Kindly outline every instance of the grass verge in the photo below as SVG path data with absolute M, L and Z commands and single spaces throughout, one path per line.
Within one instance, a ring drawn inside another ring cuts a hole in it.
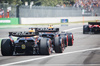
M 28 26 L 33 25 L 49 25 L 50 24 L 55 25 L 66 24 L 70 24 L 81 23 L 94 22 L 96 22 L 96 20 L 92 21 L 83 21 L 85 22 L 81 21 L 74 22 L 62 23 L 50 23 L 38 24 L 26 24 L 14 25 L 0 25 L 1 27 L 6 26 L 12 27 L 15 26 L 24 26 L 28 25 L 26 26 L 30 25 Z M 99 19 L 98 23 L 100 21 Z

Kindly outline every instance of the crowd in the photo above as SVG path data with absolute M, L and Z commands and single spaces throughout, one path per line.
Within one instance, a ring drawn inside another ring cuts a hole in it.
M 4 8 L 0 9 L 0 18 L 9 18 L 9 11 L 7 10 L 6 14 L 3 9 Z
M 87 13 L 91 13 L 92 11 L 92 16 L 95 9 L 93 8 L 97 8 L 100 7 L 100 0 L 75 0 L 75 2 L 74 7 L 81 8 L 82 8 L 82 14 Z
M 88 8 L 96 7 L 100 7 L 100 0 L 76 0 L 74 6 L 79 8 L 80 7 L 85 7 L 83 8 L 90 7 Z
M 4 12 L 3 8 L 1 9 L 0 10 L 0 18 L 4 18 Z

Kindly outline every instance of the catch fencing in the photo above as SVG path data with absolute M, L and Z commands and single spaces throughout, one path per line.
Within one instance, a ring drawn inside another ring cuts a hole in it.
M 49 7 L 43 6 L 31 6 L 33 7 L 27 6 L 23 6 L 23 5 L 19 7 L 19 16 L 22 17 L 69 17 L 78 16 L 82 16 L 82 13 L 80 8 L 68 7 L 63 8 L 61 7 L 51 7 L 47 6 Z
M 29 7 L 31 6 L 25 6 L 23 5 L 19 7 L 19 16 L 22 17 L 73 17 L 86 16 L 95 16 L 96 13 L 99 17 L 100 15 L 100 7 L 93 8 L 93 10 L 89 10 L 89 9 L 86 10 L 84 9 L 85 10 L 83 14 L 83 9 L 83 8 L 69 7 L 57 7 L 43 6 L 33 6 Z
M 99 17 L 100 15 L 100 7 L 96 8 L 92 8 L 94 9 L 91 11 L 85 10 L 83 14 L 83 9 L 82 8 L 70 7 L 57 7 L 43 6 L 27 6 L 23 5 L 19 6 L 15 5 L 17 6 L 13 5 L 3 4 L 0 4 L 0 9 L 4 10 L 4 18 L 5 18 L 7 14 L 7 10 L 11 10 L 9 12 L 9 16 L 10 18 L 21 17 L 34 17 L 32 18 L 37 17 L 73 17 L 88 16 L 95 16 L 96 13 Z

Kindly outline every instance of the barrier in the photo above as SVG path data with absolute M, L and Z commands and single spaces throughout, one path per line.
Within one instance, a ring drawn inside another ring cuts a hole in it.
M 0 18 L 0 25 L 15 25 L 19 24 L 19 18 Z
M 56 18 L 20 18 L 20 24 L 40 24 L 53 23 L 59 23 L 61 20 L 60 19 L 55 17 Z
M 59 17 L 45 18 L 20 18 L 20 24 L 43 24 L 56 23 L 61 23 L 61 19 L 68 19 L 68 22 L 76 22 L 83 21 L 81 22 L 85 21 L 89 21 L 100 20 L 100 19 L 99 15 L 98 17 Z

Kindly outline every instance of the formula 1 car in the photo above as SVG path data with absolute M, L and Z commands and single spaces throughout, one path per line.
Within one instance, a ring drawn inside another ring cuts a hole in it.
M 35 31 L 38 32 L 39 32 L 40 36 L 46 38 L 50 38 L 51 40 L 52 45 L 53 49 L 56 53 L 62 53 L 63 52 L 65 47 L 70 46 L 74 45 L 73 44 L 73 39 L 74 41 L 73 36 L 73 34 L 72 33 L 68 33 L 64 32 L 59 33 L 59 28 L 35 28 Z
M 88 22 L 88 25 L 83 25 L 83 34 L 94 33 L 100 33 L 100 22 Z
M 63 30 L 60 34 L 59 32 L 59 36 L 63 38 L 64 39 L 65 47 L 69 46 L 73 46 L 74 40 L 74 38 L 73 33 L 63 32 Z M 67 42 L 66 43 L 66 41 L 67 41 Z
M 34 37 L 40 33 L 36 32 L 9 32 L 9 38 L 11 39 L 2 39 L 1 44 L 1 54 L 4 56 L 11 56 L 15 54 L 15 55 L 19 53 L 32 54 L 37 54 L 46 55 L 50 55 L 51 53 L 51 47 L 52 49 L 51 44 L 51 39 L 47 38 L 39 37 Z M 13 40 L 12 36 L 18 37 L 16 41 Z

